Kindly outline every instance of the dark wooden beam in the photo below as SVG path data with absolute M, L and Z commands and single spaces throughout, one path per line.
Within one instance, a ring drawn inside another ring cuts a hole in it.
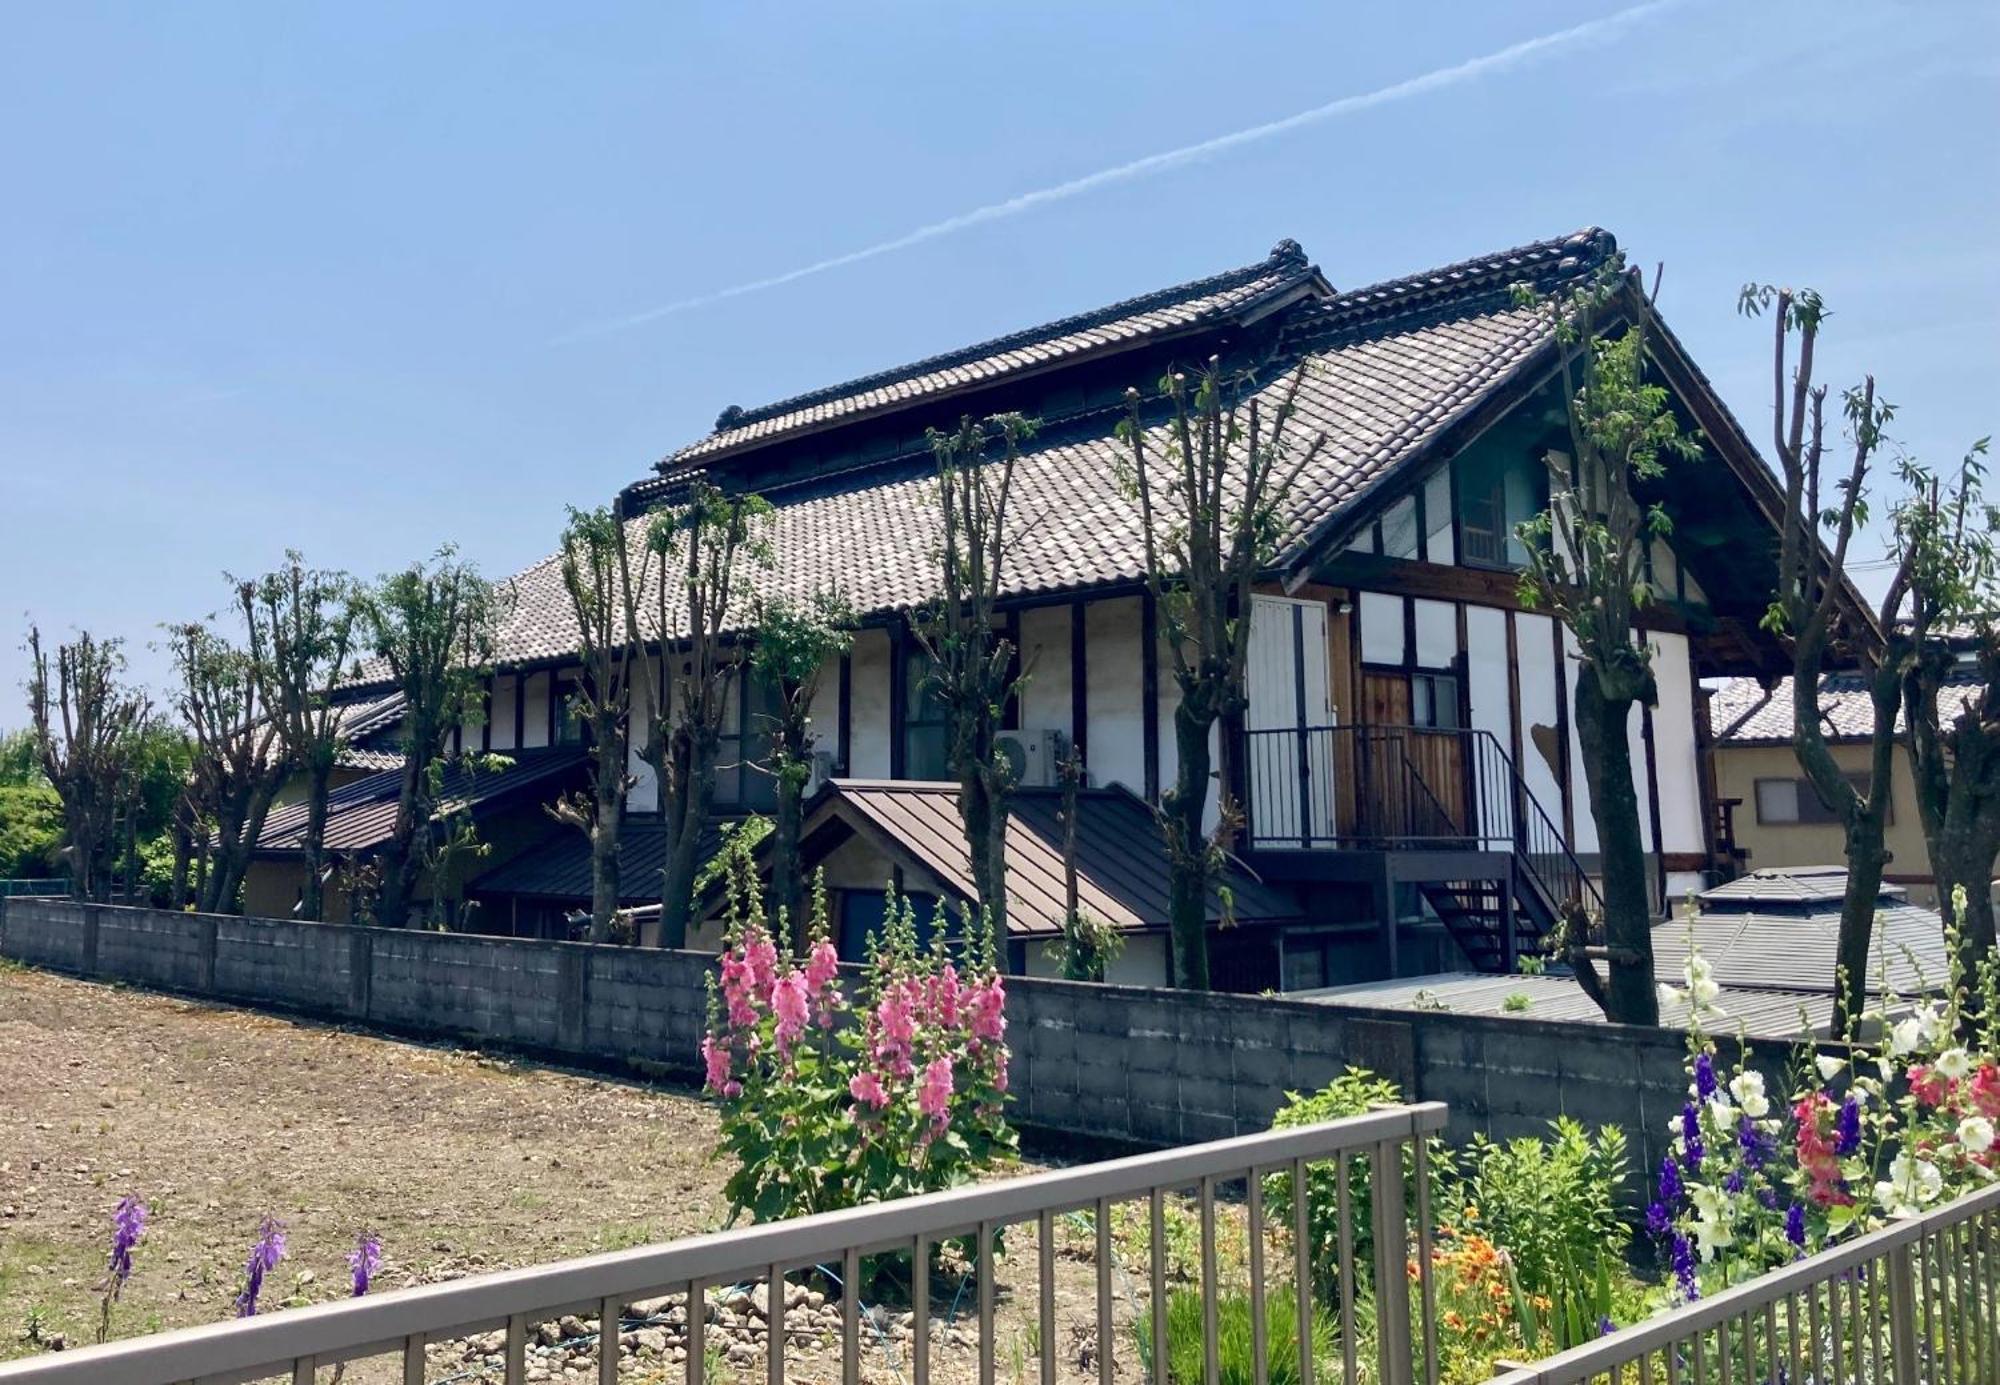
M 900 622 L 889 627 L 889 694 L 890 698 L 889 737 L 889 778 L 902 780 L 906 773 L 906 653 L 908 638 L 904 627 Z
M 1141 598 L 1142 719 L 1144 796 L 1149 803 L 1159 803 L 1161 794 L 1159 740 L 1160 725 L 1157 608 L 1149 590 Z
M 1074 599 L 1069 606 L 1069 632 L 1071 745 L 1078 760 L 1088 767 L 1088 702 L 1086 628 L 1086 602 Z
M 850 649 L 839 656 L 837 682 L 839 703 L 836 726 L 836 761 L 838 774 L 842 777 L 851 777 L 852 725 L 852 700 L 853 692 L 852 655 Z

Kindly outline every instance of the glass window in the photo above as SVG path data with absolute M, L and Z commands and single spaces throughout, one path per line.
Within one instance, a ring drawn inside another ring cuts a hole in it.
M 578 676 L 571 675 L 559 678 L 555 684 L 555 695 L 558 699 L 556 711 L 556 745 L 576 745 L 584 741 L 584 726 L 575 703 L 580 681 Z
M 1840 814 L 1826 804 L 1808 778 L 1757 778 L 1754 787 L 1757 821 L 1765 825 L 1827 825 L 1840 823 Z M 1847 776 L 1857 790 L 1866 793 L 1869 778 L 1858 772 Z M 1893 803 L 1888 817 L 1893 821 Z
M 1419 728 L 1455 729 L 1460 725 L 1458 681 L 1454 676 L 1420 673 L 1412 676 L 1412 723 Z
M 1384 665 L 1402 665 L 1406 662 L 1407 650 L 1404 604 L 1402 597 L 1364 591 L 1359 598 L 1362 658 L 1365 663 Z
M 880 933 L 887 914 L 887 892 L 882 890 L 848 889 L 840 891 L 838 908 L 839 924 L 837 950 L 842 960 L 858 964 L 866 960 L 868 939 Z M 911 905 L 919 948 L 928 949 L 936 932 L 938 918 L 937 897 L 921 892 L 910 892 L 904 896 Z M 947 936 L 955 936 L 956 924 L 947 916 Z
M 1513 452 L 1498 447 L 1470 451 L 1458 460 L 1458 514 L 1460 557 L 1466 565 L 1519 568 L 1526 563 L 1526 549 L 1514 535 L 1515 528 L 1539 515 L 1548 504 L 1548 470 L 1543 462 L 1524 452 Z
M 775 779 L 768 771 L 768 759 L 778 706 L 776 694 L 746 666 L 731 682 L 716 757 L 715 803 L 716 807 L 766 813 L 776 807 Z
M 1431 563 L 1449 564 L 1455 560 L 1452 543 L 1452 501 L 1449 469 L 1441 467 L 1426 478 L 1423 489 L 1425 529 L 1425 559 Z
M 948 757 L 949 731 L 946 708 L 930 677 L 932 663 L 921 647 L 913 642 L 906 648 L 904 672 L 904 777 L 919 780 L 947 780 L 952 778 Z
M 1419 557 L 1419 539 L 1415 497 L 1407 494 L 1392 505 L 1382 519 L 1383 551 L 1385 556 L 1398 559 L 1413 560 Z

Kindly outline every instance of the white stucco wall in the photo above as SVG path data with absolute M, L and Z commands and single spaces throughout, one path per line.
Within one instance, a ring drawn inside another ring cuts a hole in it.
M 547 669 L 528 675 L 524 687 L 524 708 L 522 748 L 535 748 L 548 746 L 549 710 L 552 675 Z
M 1068 736 L 1072 734 L 1071 711 L 1070 609 L 1067 605 L 1027 610 L 1020 615 L 1020 654 L 1027 681 L 1021 695 L 1020 722 L 1023 732 L 1057 730 Z
M 851 652 L 853 705 L 850 724 L 850 778 L 886 778 L 890 772 L 890 643 L 885 631 L 874 629 L 858 632 Z
M 1467 678 L 1471 728 L 1491 733 L 1502 751 L 1511 755 L 1512 711 L 1508 673 L 1506 613 L 1494 608 L 1468 607 L 1466 612 Z M 1492 805 L 1492 827 L 1512 832 L 1513 794 L 1503 772 L 1486 757 L 1474 762 L 1482 766 L 1492 765 L 1492 770 L 1479 785 L 1482 802 Z
M 1168 940 L 1162 935 L 1147 934 L 1125 938 L 1125 948 L 1106 970 L 1106 982 L 1112 984 L 1157 987 L 1168 983 Z M 1023 974 L 1031 977 L 1054 978 L 1058 976 L 1058 966 L 1047 954 L 1048 941 L 1040 939 L 1028 943 Z
M 1538 746 L 1535 728 L 1544 728 L 1544 738 L 1552 743 L 1555 729 L 1563 723 L 1559 712 L 1553 623 L 1548 616 L 1516 612 L 1515 625 L 1520 702 L 1518 713 L 1521 727 L 1522 757 L 1521 772 L 1529 791 L 1558 829 L 1562 822 L 1561 785 L 1556 770 Z
M 1658 704 L 1652 712 L 1661 816 L 1662 850 L 1669 852 L 1698 852 L 1704 850 L 1705 842 L 1695 730 L 1694 684 L 1687 637 L 1678 634 L 1662 633 L 1649 637 L 1655 651 L 1653 664 L 1659 691 Z
M 497 752 L 514 749 L 516 711 L 516 677 L 512 674 L 500 674 L 491 679 L 491 748 Z
M 1120 782 L 1136 793 L 1144 794 L 1143 684 L 1140 654 L 1140 599 L 1131 597 L 1090 603 L 1086 608 L 1086 679 L 1088 734 L 1088 766 L 1093 783 L 1101 787 Z

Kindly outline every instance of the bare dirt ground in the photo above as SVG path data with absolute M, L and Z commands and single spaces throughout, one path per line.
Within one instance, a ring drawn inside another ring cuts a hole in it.
M 118 1336 L 228 1317 L 260 1218 L 269 1212 L 287 1223 L 290 1251 L 268 1286 L 266 1304 L 311 1301 L 347 1293 L 346 1254 L 365 1230 L 383 1239 L 382 1289 L 673 1238 L 719 1224 L 723 1170 L 709 1161 L 716 1121 L 709 1105 L 687 1094 L 11 968 L 0 972 L 0 1356 L 31 1354 L 57 1334 L 74 1346 L 93 1339 L 113 1208 L 124 1193 L 138 1193 L 154 1210 L 112 1328 Z
M 714 1108 L 690 1093 L 51 975 L 0 963 L 0 1360 L 94 1341 L 113 1209 L 127 1192 L 146 1200 L 152 1216 L 111 1327 L 114 1338 L 229 1318 L 259 1222 L 267 1213 L 286 1223 L 289 1253 L 266 1284 L 264 1312 L 347 1295 L 346 1255 L 363 1231 L 379 1235 L 386 1254 L 378 1291 L 660 1241 L 715 1228 L 724 1216 Z M 1056 1221 L 1056 1357 L 1066 1381 L 1096 1378 L 1094 1231 L 1084 1213 Z M 1002 1380 L 1039 1376 L 1034 1227 L 1010 1230 L 996 1290 L 995 1365 Z M 762 1379 L 768 1314 L 748 1294 L 713 1291 L 705 1307 L 714 1380 Z M 788 1378 L 839 1380 L 838 1305 L 797 1281 L 786 1322 Z M 686 1306 L 677 1297 L 651 1306 L 653 1318 L 623 1324 L 623 1374 L 646 1385 L 684 1376 Z M 1141 1215 L 1114 1218 L 1118 1379 L 1140 1380 L 1135 1330 L 1144 1308 L 1147 1239 Z M 978 1354 L 970 1280 L 937 1289 L 933 1379 L 954 1383 L 975 1378 Z M 538 1329 L 529 1381 L 595 1380 L 595 1321 L 564 1321 Z M 862 1378 L 906 1382 L 913 1344 L 901 1309 L 870 1303 Z M 433 1347 L 431 1382 L 500 1380 L 497 1337 Z M 1176 1267 L 1194 1256 L 1192 1214 L 1176 1208 Z M 1224 1264 L 1241 1262 L 1239 1217 L 1225 1214 Z M 400 1377 L 383 1361 L 348 1372 L 350 1385 Z

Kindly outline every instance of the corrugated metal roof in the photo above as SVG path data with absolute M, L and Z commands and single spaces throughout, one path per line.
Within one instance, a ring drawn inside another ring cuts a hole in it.
M 1833 906 L 1837 910 L 1845 896 L 1847 871 L 1843 865 L 1768 868 L 1753 871 L 1727 883 L 1700 892 L 1695 896 L 1706 912 L 1762 906 L 1777 907 Z M 1879 888 L 1878 897 L 1885 902 L 1899 902 L 1908 898 L 1905 887 L 1887 882 Z
M 1665 922 L 1655 931 L 1654 944 L 1660 976 L 1674 978 L 1686 963 L 1690 941 L 1712 965 L 1720 984 L 1831 993 L 1837 972 L 1837 943 L 1840 909 L 1837 899 L 1832 905 L 1809 912 L 1732 911 L 1703 913 L 1690 923 L 1684 920 Z M 1941 917 L 1937 913 L 1905 904 L 1889 904 L 1878 910 L 1871 942 L 1871 962 L 1865 984 L 1871 993 L 1880 993 L 1885 985 L 1906 996 L 1942 984 L 1949 972 Z
M 1285 998 L 1418 1012 L 1441 1011 L 1452 1013 L 1582 1023 L 1603 1023 L 1603 1015 L 1568 975 L 1510 976 L 1456 972 L 1286 994 Z M 1718 1003 L 1724 1015 L 1707 1026 L 1762 1037 L 1791 1038 L 1800 1036 L 1803 1023 L 1822 1036 L 1831 1024 L 1832 996 L 1726 986 Z M 1689 1012 L 1684 1002 L 1663 1007 L 1662 1025 L 1672 1028 L 1685 1028 Z M 1510 1009 L 1506 1001 L 1515 996 L 1527 997 L 1527 1009 Z
M 438 817 L 470 808 L 476 818 L 529 789 L 539 787 L 554 795 L 558 780 L 581 768 L 587 752 L 580 746 L 515 752 L 513 763 L 504 769 L 476 772 L 457 762 L 445 770 L 438 800 Z M 328 798 L 325 849 L 338 853 L 366 852 L 387 840 L 393 831 L 401 791 L 402 770 L 398 769 L 373 774 L 333 790 Z M 258 854 L 288 854 L 301 850 L 308 807 L 302 800 L 272 809 L 258 840 Z
M 592 856 L 589 843 L 580 831 L 562 826 L 541 843 L 477 878 L 469 887 L 474 894 L 512 895 L 576 903 L 587 908 L 593 894 Z M 619 905 L 657 903 L 660 899 L 667 838 L 664 822 L 656 816 L 626 817 L 619 834 Z M 697 852 L 702 861 L 712 858 L 721 843 L 720 824 L 711 824 Z
M 1081 791 L 1078 800 L 1077 849 L 1080 905 L 1119 930 L 1138 931 L 1165 928 L 1170 917 L 1166 855 L 1153 810 L 1130 792 L 1115 788 Z M 841 818 L 891 854 L 902 854 L 966 902 L 976 897 L 954 783 L 834 780 L 809 814 L 808 835 L 830 819 Z M 1059 790 L 1026 788 L 1017 790 L 1011 804 L 1006 856 L 1010 934 L 1048 937 L 1060 931 L 1065 901 Z M 1299 910 L 1286 893 L 1265 885 L 1243 868 L 1231 866 L 1221 884 L 1231 891 L 1236 918 L 1246 923 L 1297 919 Z M 1219 921 L 1224 913 L 1219 889 L 1210 896 L 1210 918 Z

